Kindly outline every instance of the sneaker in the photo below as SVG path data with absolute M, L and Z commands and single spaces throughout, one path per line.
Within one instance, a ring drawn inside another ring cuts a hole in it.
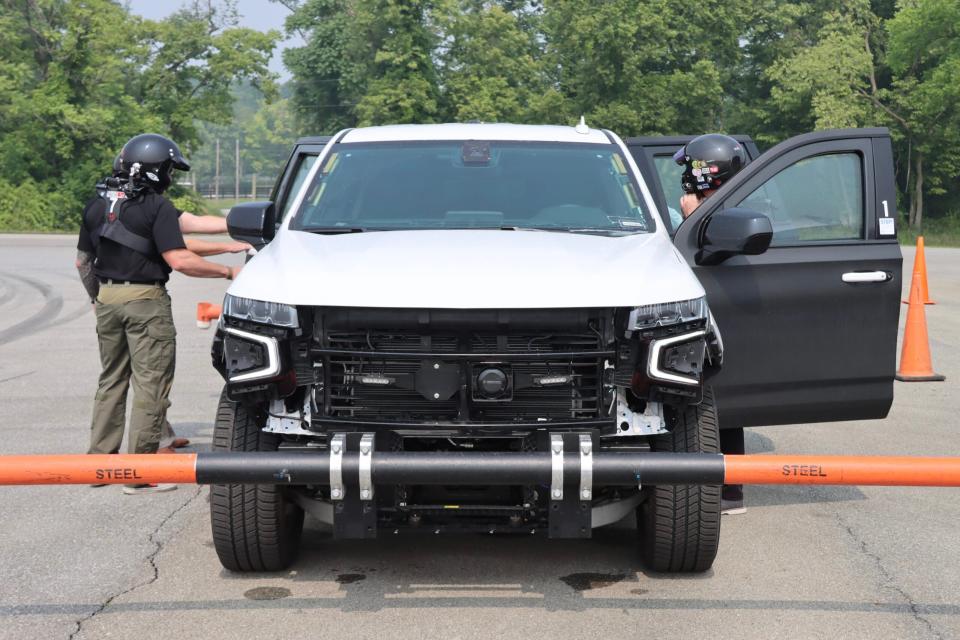
M 177 485 L 171 484 L 140 484 L 136 485 L 125 485 L 122 490 L 123 493 L 129 495 L 133 495 L 149 493 L 156 493 L 170 491 L 177 489 Z
M 731 500 L 721 499 L 721 515 L 737 515 L 745 513 L 746 509 L 743 500 Z
M 183 448 L 190 445 L 190 440 L 186 438 L 175 438 L 170 446 L 175 449 Z

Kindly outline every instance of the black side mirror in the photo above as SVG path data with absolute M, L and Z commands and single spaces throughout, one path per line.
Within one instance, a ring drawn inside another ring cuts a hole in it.
M 273 239 L 276 230 L 274 204 L 270 202 L 253 202 L 240 204 L 233 206 L 227 216 L 228 233 L 235 240 L 248 243 L 259 249 Z
M 733 255 L 756 255 L 764 253 L 770 245 L 773 233 L 771 221 L 766 215 L 745 209 L 733 208 L 719 210 L 710 217 L 700 243 L 700 249 L 696 255 L 696 263 L 702 265 L 717 265 Z

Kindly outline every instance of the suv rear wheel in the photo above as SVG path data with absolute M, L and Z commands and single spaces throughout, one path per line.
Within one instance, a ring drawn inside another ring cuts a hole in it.
M 721 487 L 716 485 L 649 486 L 647 499 L 637 508 L 638 528 L 641 539 L 641 549 L 647 567 L 655 571 L 670 572 L 703 572 L 711 567 L 719 547 Z M 672 432 L 651 439 L 651 450 L 661 452 L 694 452 L 719 453 L 718 421 L 712 389 L 706 387 L 701 405 L 687 407 L 684 412 L 678 415 Z
M 286 486 L 227 484 L 211 486 L 211 520 L 214 545 L 222 565 L 230 571 L 277 571 L 287 568 L 297 557 L 305 512 L 290 498 Z M 220 397 L 214 430 L 213 447 L 214 451 L 276 451 L 279 444 L 279 436 L 262 432 L 263 417 L 254 415 L 243 405 L 229 400 L 224 389 Z

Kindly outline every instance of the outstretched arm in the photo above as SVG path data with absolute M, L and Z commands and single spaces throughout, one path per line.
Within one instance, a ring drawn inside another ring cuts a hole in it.
M 206 278 L 225 278 L 231 280 L 241 271 L 241 266 L 231 267 L 208 261 L 187 249 L 173 249 L 162 253 L 162 257 L 172 269 L 188 276 Z
M 250 244 L 243 242 L 215 242 L 191 238 L 184 238 L 187 249 L 200 256 L 210 256 L 228 253 L 237 253 L 246 251 L 251 248 Z
M 179 218 L 179 223 L 182 233 L 196 233 L 219 234 L 227 232 L 227 225 L 226 218 L 213 215 L 208 215 L 200 216 L 184 211 Z

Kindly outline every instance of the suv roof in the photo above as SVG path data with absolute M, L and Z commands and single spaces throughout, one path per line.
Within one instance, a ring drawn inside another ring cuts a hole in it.
M 693 135 L 653 136 L 628 137 L 624 139 L 625 144 L 630 145 L 657 146 L 682 146 L 694 138 L 701 134 Z M 742 144 L 753 143 L 752 138 L 746 135 L 728 134 Z
M 587 128 L 582 134 L 575 127 L 551 125 L 523 125 L 499 123 L 446 123 L 448 124 L 398 125 L 390 125 L 351 129 L 339 141 L 345 143 L 397 141 L 462 140 L 496 140 L 609 144 L 610 141 L 602 130 Z

